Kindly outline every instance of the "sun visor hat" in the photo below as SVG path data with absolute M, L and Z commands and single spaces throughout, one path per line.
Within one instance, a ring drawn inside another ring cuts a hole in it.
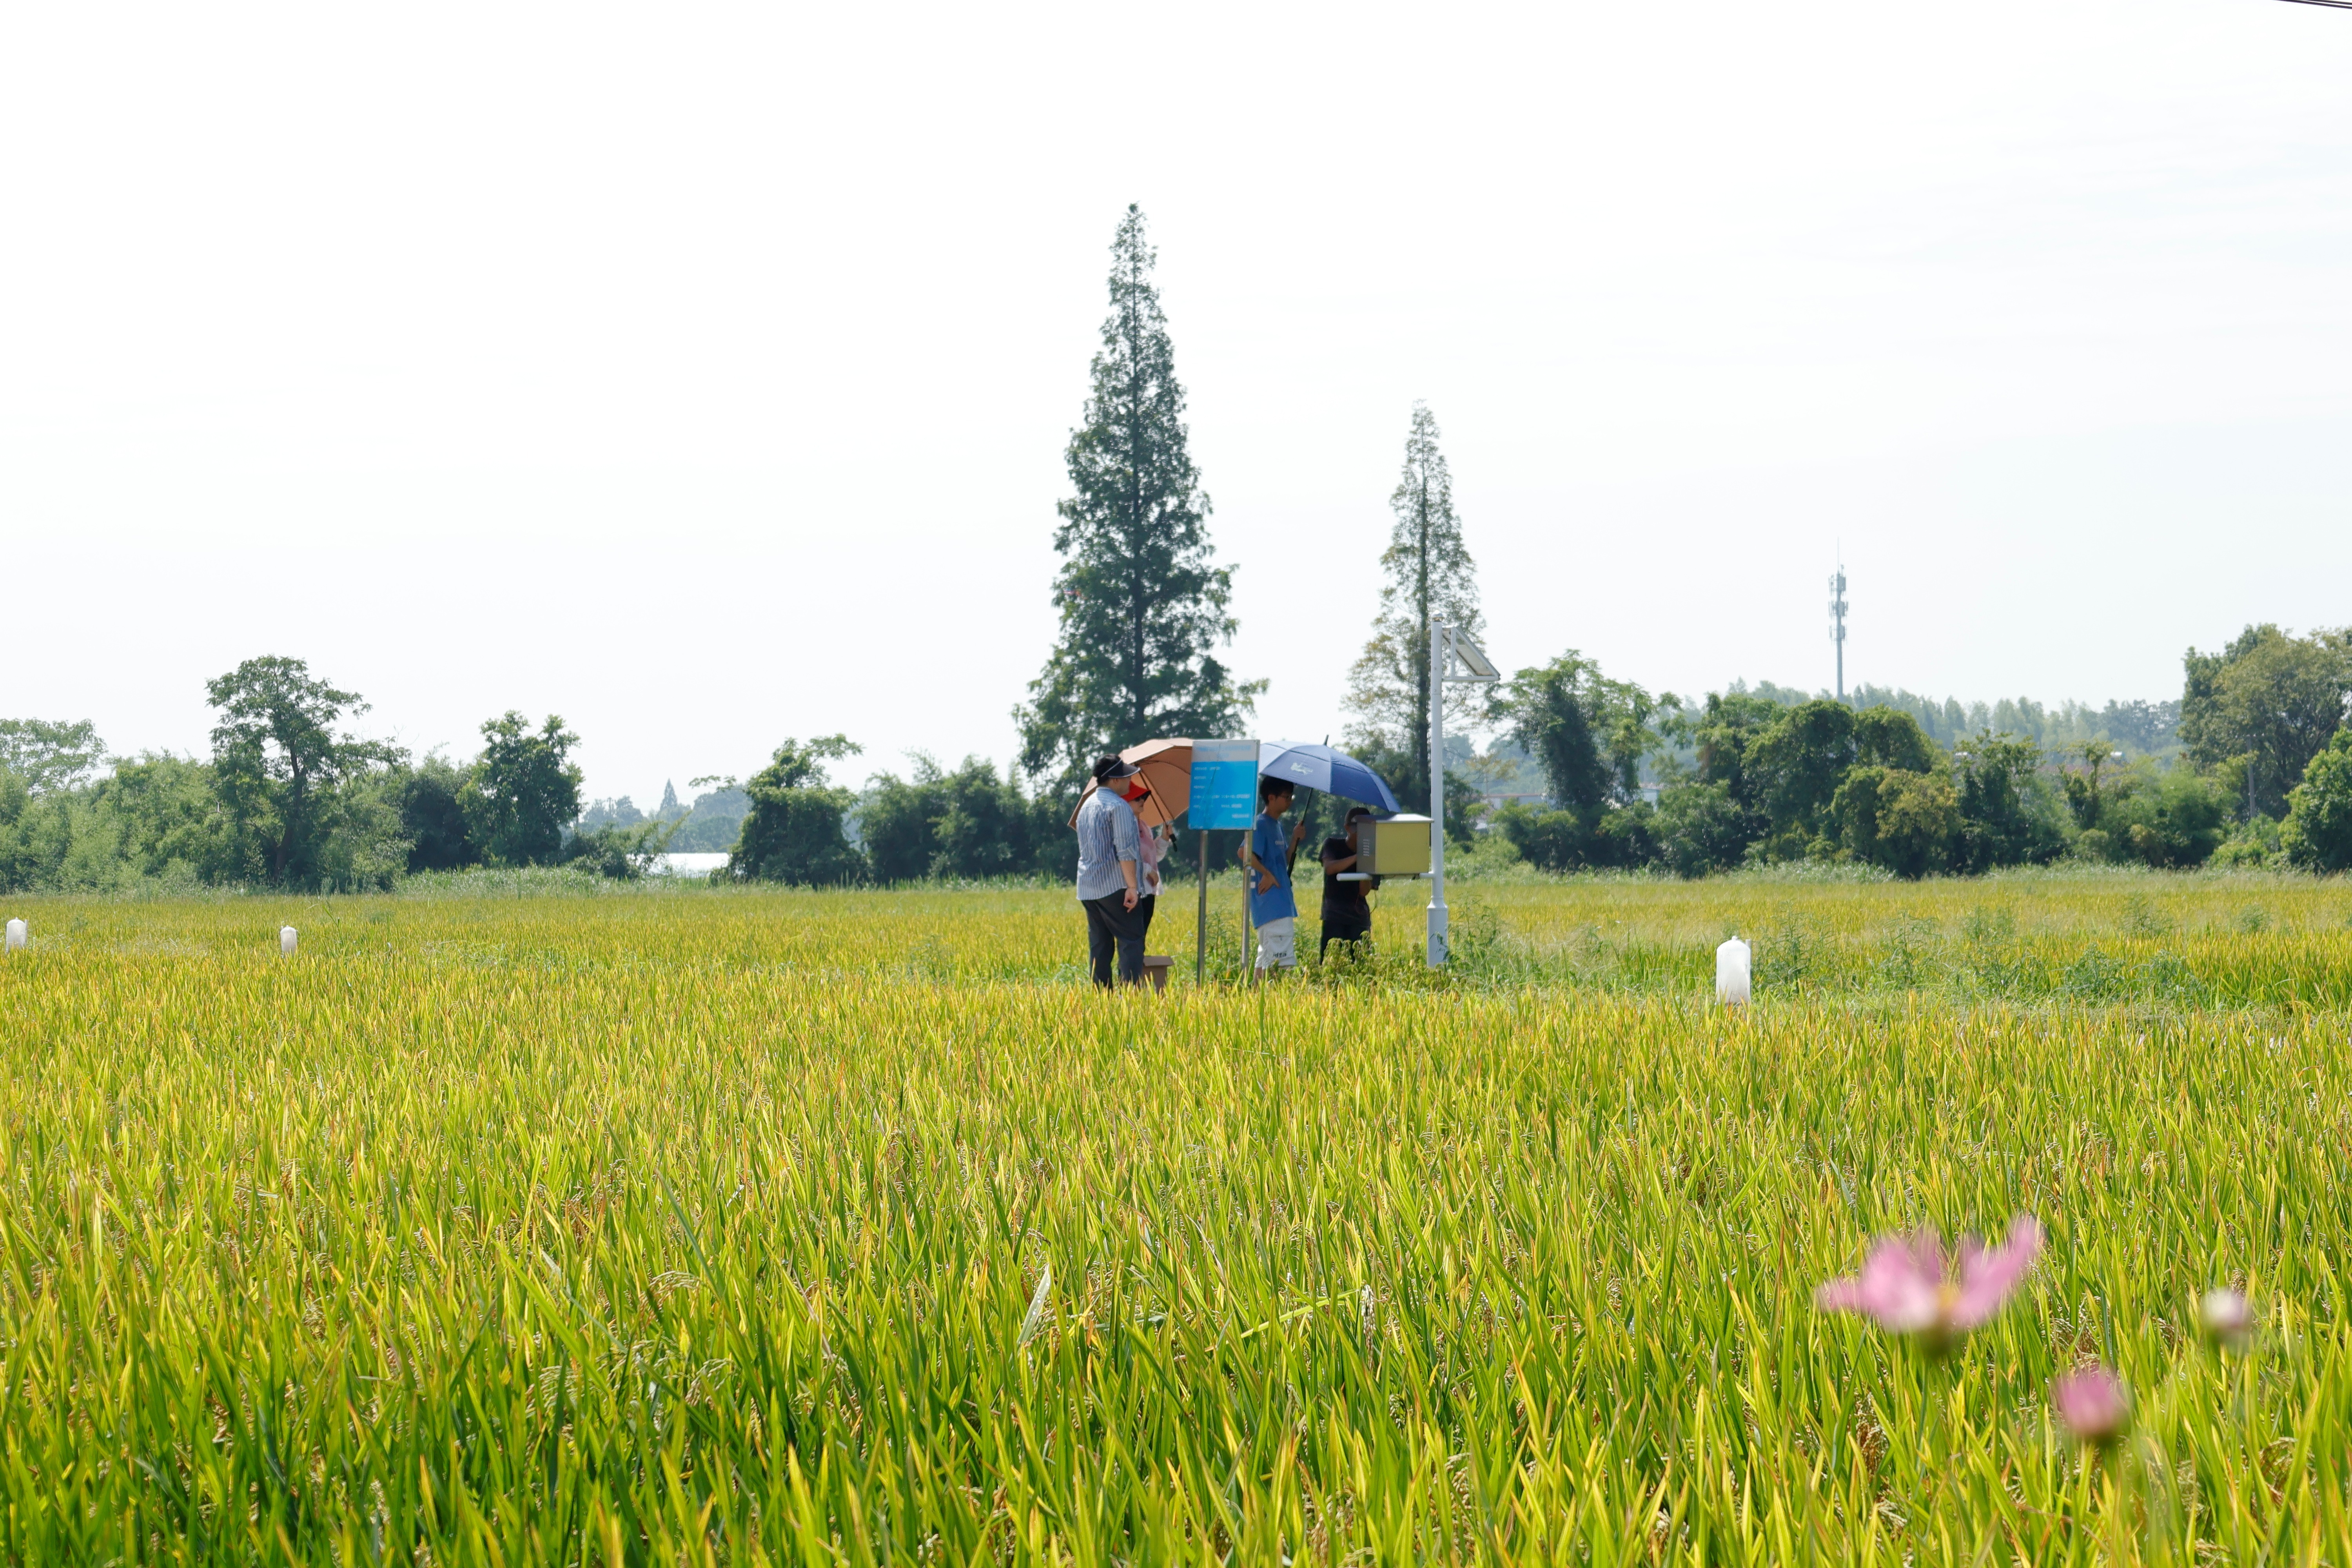
M 1098 782 L 1108 782 L 1133 777 L 1139 770 L 1136 765 L 1116 757 L 1108 757 L 1102 760 L 1094 775 Z

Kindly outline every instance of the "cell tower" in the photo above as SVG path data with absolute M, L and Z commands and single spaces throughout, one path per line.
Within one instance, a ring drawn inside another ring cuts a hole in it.
M 1843 668 L 1843 649 L 1846 637 L 1845 616 L 1848 607 L 1845 594 L 1847 584 L 1841 559 L 1835 572 L 1828 581 L 1833 595 L 1828 605 L 1832 616 L 1831 637 L 1835 646 L 1836 664 L 1836 700 L 1843 704 L 1845 699 Z

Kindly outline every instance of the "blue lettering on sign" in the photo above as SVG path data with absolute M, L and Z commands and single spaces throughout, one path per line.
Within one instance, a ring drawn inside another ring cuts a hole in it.
M 1255 740 L 1200 741 L 1193 742 L 1191 777 L 1191 795 L 1186 813 L 1187 825 L 1194 828 L 1246 829 L 1253 825 L 1256 812 L 1258 744 Z

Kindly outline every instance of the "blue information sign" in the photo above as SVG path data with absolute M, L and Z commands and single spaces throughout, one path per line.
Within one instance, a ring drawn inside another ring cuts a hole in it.
M 1192 743 L 1190 800 L 1186 814 L 1187 825 L 1194 829 L 1248 829 L 1255 819 L 1259 749 L 1255 740 L 1195 740 Z

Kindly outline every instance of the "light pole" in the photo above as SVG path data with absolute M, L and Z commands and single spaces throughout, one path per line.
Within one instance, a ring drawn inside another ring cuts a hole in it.
M 1493 683 L 1500 675 L 1474 641 L 1444 623 L 1431 622 L 1429 711 L 1431 784 L 1431 862 L 1432 897 L 1427 912 L 1426 966 L 1443 968 L 1448 961 L 1448 914 L 1444 888 L 1445 836 L 1443 708 L 1444 687 L 1450 683 Z

